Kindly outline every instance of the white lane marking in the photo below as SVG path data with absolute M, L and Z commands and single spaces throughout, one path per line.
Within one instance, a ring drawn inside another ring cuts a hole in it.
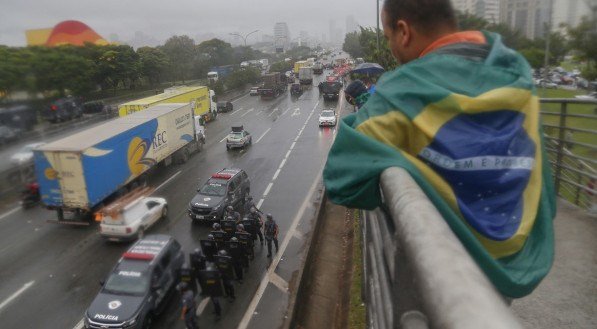
M 286 159 L 283 159 L 279 167 L 280 169 L 283 168 L 286 162 Z
M 235 103 L 242 99 L 246 98 L 247 97 L 251 95 L 249 94 L 246 95 L 241 97 L 231 102 L 231 103 Z
M 290 240 L 294 234 L 296 228 L 306 209 L 309 206 L 311 197 L 315 191 L 315 189 L 319 183 L 320 175 L 318 175 L 315 180 L 303 202 L 288 231 L 283 240 L 278 253 L 275 256 L 267 272 L 263 277 L 257 290 L 237 328 L 238 329 L 246 329 L 253 315 L 258 304 L 261 299 L 266 288 L 271 279 L 271 277 L 278 265 L 282 256 L 288 245 Z
M 282 116 L 287 113 L 290 109 L 291 108 L 287 108 L 281 115 Z
M 276 180 L 281 170 L 282 169 L 278 168 L 273 177 L 272 180 Z
M 278 109 L 278 108 L 276 108 L 267 116 L 270 117 L 279 110 Z
M 257 204 L 256 206 L 258 209 L 261 208 L 261 204 L 262 205 L 264 201 L 263 197 Z
M 256 144 L 260 142 L 263 137 L 271 130 L 271 127 L 269 128 L 257 139 Z
M 73 329 L 80 329 L 84 328 L 84 318 L 82 318 L 74 327 Z
M 267 187 L 263 194 L 264 197 L 266 197 L 269 193 L 273 185 L 273 184 L 274 183 L 270 182 Z
M 271 282 L 282 291 L 285 292 L 288 290 L 288 282 L 287 282 L 277 274 L 275 272 L 271 274 L 270 279 Z
M 0 304 L 0 310 L 1 310 L 25 291 L 32 286 L 35 282 L 36 281 L 30 281 L 22 286 L 21 288 L 14 293 L 4 301 Z
M 227 139 L 228 135 L 227 134 L 224 138 L 219 141 L 219 143 L 220 143 Z
M 291 149 L 290 151 L 289 149 L 285 156 L 285 159 L 287 159 L 291 153 Z
M 254 110 L 254 108 L 252 108 L 246 111 L 246 112 L 241 115 L 241 117 L 243 117 Z
M 291 150 L 295 147 L 296 143 L 296 141 L 294 141 L 291 146 L 290 149 Z
M 295 108 L 293 114 L 292 112 L 291 117 L 297 116 L 300 115 L 300 108 Z
M 196 311 L 196 315 L 199 316 L 203 313 L 210 299 L 209 297 L 202 299 L 198 306 Z
M 238 112 L 242 110 L 244 108 L 240 107 L 242 108 L 239 108 L 231 113 L 230 115 L 233 115 Z
M 177 176 L 181 173 L 181 170 L 180 170 L 177 172 L 161 184 L 154 190 L 157 191 L 159 190 L 167 184 Z
M 9 216 L 18 211 L 18 210 L 22 208 L 19 206 L 20 207 L 16 207 L 8 211 L 1 215 L 0 216 L 0 220 L 1 220 Z

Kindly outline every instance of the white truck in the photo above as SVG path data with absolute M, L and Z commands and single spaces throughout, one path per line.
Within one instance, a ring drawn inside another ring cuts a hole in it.
M 312 84 L 313 80 L 313 71 L 311 67 L 301 67 L 299 70 L 298 79 L 299 77 L 299 83 L 302 84 Z
M 157 105 L 79 132 L 67 137 L 47 144 L 34 150 L 35 173 L 40 189 L 42 203 L 49 209 L 57 211 L 58 222 L 73 224 L 86 224 L 94 212 L 134 187 L 145 183 L 148 170 L 161 163 L 168 165 L 173 162 L 183 163 L 187 161 L 192 153 L 201 149 L 202 145 L 201 134 L 197 132 L 196 122 L 190 103 L 170 103 Z M 73 221 L 65 220 L 64 213 L 73 214 Z

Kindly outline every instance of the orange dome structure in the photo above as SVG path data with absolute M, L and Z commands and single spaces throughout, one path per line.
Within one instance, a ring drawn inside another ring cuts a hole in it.
M 98 45 L 107 45 L 108 42 L 87 25 L 79 21 L 70 20 L 61 22 L 54 27 L 43 44 L 49 47 L 63 45 L 70 45 L 83 46 L 86 42 Z

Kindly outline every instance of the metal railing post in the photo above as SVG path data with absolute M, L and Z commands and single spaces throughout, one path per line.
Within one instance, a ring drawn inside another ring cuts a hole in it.
M 568 103 L 562 102 L 561 105 L 560 117 L 559 136 L 559 140 L 557 149 L 558 149 L 556 158 L 555 187 L 555 191 L 559 196 L 560 185 L 561 169 L 563 154 L 566 126 L 567 104 Z

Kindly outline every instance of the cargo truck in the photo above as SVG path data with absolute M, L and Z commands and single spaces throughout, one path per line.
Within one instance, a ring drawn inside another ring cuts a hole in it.
M 208 82 L 211 84 L 217 82 L 219 79 L 224 78 L 231 74 L 235 70 L 235 66 L 233 65 L 226 65 L 224 66 L 212 67 L 208 73 L 207 72 Z
M 80 224 L 88 224 L 93 213 L 104 205 L 116 199 L 134 187 L 145 184 L 149 170 L 159 164 L 183 163 L 187 161 L 191 154 L 201 149 L 202 139 L 195 125 L 195 119 L 190 104 L 160 104 L 124 117 L 115 119 L 45 145 L 34 150 L 35 175 L 40 189 L 41 200 L 47 209 L 56 210 L 59 223 Z
M 311 68 L 312 67 L 303 67 L 301 68 L 300 68 L 298 76 L 300 85 L 301 84 L 312 84 L 313 80 L 313 72 Z
M 324 73 L 323 72 L 324 68 L 322 63 L 317 62 L 317 63 L 314 64 L 312 68 L 313 70 L 313 74 L 319 75 Z
M 204 86 L 188 87 L 190 86 L 179 86 L 166 89 L 162 93 L 122 104 L 118 106 L 119 116 L 122 117 L 137 112 L 158 104 L 169 103 L 187 103 L 191 104 L 195 116 L 201 116 L 205 122 L 209 122 L 215 119 L 217 115 L 217 104 L 215 100 L 215 92 Z
M 294 68 L 293 73 L 294 71 L 295 76 L 298 76 L 300 68 L 307 67 L 309 66 L 309 63 L 306 61 L 298 61 L 294 63 Z
M 277 72 L 273 72 L 267 74 L 263 76 L 263 85 L 257 90 L 262 99 L 271 98 L 275 98 L 285 92 L 287 84 L 286 81 L 286 77 L 281 73 Z

